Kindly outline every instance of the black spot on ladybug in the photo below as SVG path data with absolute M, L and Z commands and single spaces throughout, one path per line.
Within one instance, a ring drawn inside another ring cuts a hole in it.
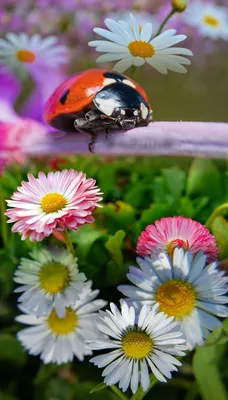
M 60 101 L 60 103 L 64 105 L 66 103 L 67 97 L 70 91 L 70 89 L 68 89 L 68 91 L 67 89 L 61 97 L 59 101 Z
M 108 71 L 104 73 L 104 77 L 116 80 L 117 81 L 124 81 L 122 80 L 127 79 L 121 75 L 118 74 L 113 72 L 108 72 Z

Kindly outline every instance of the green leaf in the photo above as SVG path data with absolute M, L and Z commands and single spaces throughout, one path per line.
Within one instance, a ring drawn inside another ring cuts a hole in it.
M 90 392 L 91 393 L 92 393 L 103 390 L 103 389 L 107 388 L 106 384 L 104 384 L 103 382 L 99 384 L 93 388 Z
M 162 203 L 167 202 L 167 188 L 165 180 L 163 176 L 155 176 L 153 180 L 153 201 L 156 203 Z
M 0 335 L 0 360 L 3 362 L 11 363 L 19 367 L 23 366 L 26 362 L 27 358 L 27 356 L 19 342 L 13 335 L 4 333 Z
M 100 384 L 94 387 L 95 383 L 93 382 L 85 381 L 83 382 L 79 382 L 74 385 L 74 390 L 72 398 L 72 400 L 83 400 L 87 399 L 96 400 L 118 400 L 118 396 L 112 392 L 110 388 L 109 388 L 104 384 Z M 104 385 L 104 387 L 101 386 Z
M 221 344 L 219 345 L 209 345 L 214 337 L 210 337 L 206 342 L 206 346 L 197 348 L 193 360 L 193 368 L 196 380 L 203 400 L 227 400 L 227 396 L 225 388 L 223 383 L 221 377 L 219 370 L 219 362 L 224 352 L 225 352 L 226 346 Z
M 111 237 L 108 240 L 105 244 L 105 246 L 110 253 L 114 262 L 115 262 L 117 266 L 121 267 L 123 263 L 123 257 L 122 252 L 123 242 L 126 235 L 126 234 L 123 230 L 119 230 Z
M 44 382 L 49 380 L 52 376 L 56 374 L 57 371 L 60 367 L 58 365 L 51 363 L 47 365 L 43 364 L 41 364 L 40 369 L 39 369 L 34 381 L 34 384 L 40 384 Z
M 174 210 L 170 205 L 159 203 L 156 204 L 153 204 L 150 209 L 144 211 L 141 216 L 140 221 L 140 231 L 144 229 L 148 224 L 152 224 L 157 220 L 163 217 L 175 215 Z
M 151 202 L 152 200 L 152 185 L 150 186 L 146 181 L 146 183 L 138 181 L 136 185 L 135 183 L 128 191 L 124 197 L 124 201 L 130 204 L 134 207 L 136 208 L 141 206 L 143 207 L 144 206 L 145 208 L 145 203 L 147 204 Z
M 15 397 L 9 393 L 1 391 L 0 392 L 0 400 L 17 400 L 16 397 Z
M 107 237 L 107 236 L 103 231 L 95 229 L 90 225 L 84 225 L 76 232 L 71 233 L 70 235 L 73 243 L 75 243 L 78 245 L 77 252 L 76 250 L 77 255 L 80 260 L 84 260 L 87 258 L 90 251 L 93 245 L 96 241 L 102 239 L 104 242 Z
M 162 170 L 162 174 L 165 180 L 166 185 L 169 191 L 173 198 L 179 198 L 185 187 L 186 175 L 186 174 L 183 170 L 178 167 L 174 167 L 170 168 L 165 168 Z
M 220 258 L 223 259 L 228 257 L 228 223 L 224 217 L 220 216 L 214 219 L 211 229 L 216 239 L 220 252 Z
M 60 379 L 51 379 L 45 386 L 45 392 L 41 394 L 36 393 L 37 397 L 36 398 L 37 400 L 41 398 L 47 400 L 52 400 L 50 399 L 57 400 L 72 400 L 73 389 L 73 385 L 70 385 L 66 380 Z
M 111 203 L 105 204 L 103 209 L 102 210 L 104 216 L 108 217 L 105 222 L 108 222 L 107 226 L 112 225 L 117 229 L 121 226 L 124 229 L 133 224 L 135 220 L 135 211 L 133 207 L 129 204 L 125 202 L 119 201 L 114 202 L 116 203 Z
M 192 163 L 190 168 L 188 177 L 187 182 L 187 194 L 191 196 L 198 196 L 198 195 L 210 197 L 213 200 L 221 199 L 222 193 L 222 182 L 221 175 L 218 169 L 215 164 L 211 160 L 207 159 L 195 159 Z

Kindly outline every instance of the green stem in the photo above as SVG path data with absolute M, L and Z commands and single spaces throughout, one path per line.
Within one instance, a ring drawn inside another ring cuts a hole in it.
M 228 210 L 228 203 L 225 203 L 219 206 L 213 211 L 211 215 L 208 219 L 205 224 L 208 227 L 206 228 L 210 228 L 211 227 L 213 223 L 215 218 L 218 216 L 224 211 Z
M 115 393 L 123 400 L 128 400 L 128 397 L 120 390 L 114 385 L 110 386 L 110 387 L 113 391 Z
M 75 256 L 74 246 L 73 248 L 73 246 L 68 232 L 67 229 L 65 231 L 61 232 L 61 234 L 63 237 L 67 248 L 70 253 L 74 256 Z
M 139 388 L 135 394 L 131 397 L 131 400 L 142 400 L 146 395 L 152 388 L 157 382 L 157 378 L 152 374 L 151 373 L 150 380 L 150 385 L 147 391 L 145 393 L 143 390 L 141 386 Z
M 137 72 L 137 67 L 133 65 L 128 69 L 128 71 L 127 76 L 133 79 L 135 78 L 136 70 Z
M 1 215 L 2 239 L 3 243 L 5 248 L 8 248 L 8 234 L 6 218 L 5 213 L 5 200 L 3 195 L 0 195 L 0 207 Z
M 174 9 L 173 8 L 164 20 L 160 26 L 155 36 L 155 37 L 159 35 L 162 31 L 164 27 L 170 18 L 175 14 L 176 10 Z

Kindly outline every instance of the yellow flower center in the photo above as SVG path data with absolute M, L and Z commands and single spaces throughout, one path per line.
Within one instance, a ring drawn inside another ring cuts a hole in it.
M 72 308 L 66 308 L 66 314 L 65 318 L 59 318 L 55 310 L 53 310 L 47 320 L 49 328 L 51 329 L 51 331 L 58 335 L 66 335 L 74 331 L 78 324 L 78 318 L 75 313 L 75 312 L 70 309 Z
M 39 275 L 40 281 L 40 283 L 43 289 L 49 293 L 58 293 L 64 290 L 67 285 L 69 281 L 69 273 L 67 268 L 65 265 L 55 262 L 45 264 L 42 268 Z
M 182 248 L 186 251 L 187 250 L 189 250 L 189 244 L 187 240 L 179 239 L 173 239 L 173 240 L 169 242 L 166 246 L 166 250 L 170 257 L 171 255 L 172 257 L 175 248 L 178 247 L 178 248 Z
M 153 342 L 152 340 L 147 333 L 143 332 L 138 332 L 134 331 L 126 334 L 122 340 L 122 348 L 124 353 L 126 357 L 129 357 L 137 359 L 141 359 L 149 355 L 152 350 L 153 346 Z
M 212 16 L 208 16 L 210 15 L 204 17 L 204 23 L 211 26 L 212 27 L 217 27 L 219 24 L 219 20 L 216 18 Z
M 16 56 L 19 61 L 26 63 L 31 63 L 35 61 L 36 57 L 36 55 L 31 51 L 26 49 L 22 49 L 17 51 Z
M 135 57 L 147 58 L 152 57 L 155 53 L 155 51 L 152 45 L 149 43 L 145 41 L 132 41 L 128 46 L 130 53 Z
M 58 193 L 49 193 L 43 197 L 41 202 L 41 206 L 44 212 L 47 213 L 55 212 L 62 209 L 66 204 L 66 201 L 62 195 Z
M 196 300 L 196 294 L 194 289 L 190 283 L 178 279 L 176 280 L 170 280 L 162 284 L 158 289 L 155 295 L 156 302 L 160 304 L 160 310 L 167 314 L 169 316 L 180 317 L 180 318 L 190 314 L 195 306 Z

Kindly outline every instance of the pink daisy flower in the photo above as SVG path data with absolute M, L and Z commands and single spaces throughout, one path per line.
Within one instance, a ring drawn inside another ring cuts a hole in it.
M 22 182 L 22 186 L 18 187 L 18 191 L 14 193 L 10 200 L 7 200 L 7 205 L 13 208 L 6 210 L 6 214 L 9 218 L 8 223 L 15 223 L 12 228 L 12 232 L 19 232 L 22 236 L 22 241 L 29 236 L 31 241 L 39 241 L 56 231 L 62 231 L 68 228 L 75 231 L 82 225 L 93 222 L 92 211 L 97 207 L 102 207 L 96 203 L 102 200 L 100 189 L 95 185 L 96 181 L 92 179 L 86 179 L 86 174 L 72 170 L 64 170 L 60 172 L 50 172 L 46 175 L 42 172 L 38 172 L 38 178 L 35 178 L 32 174 L 28 174 L 28 182 Z
M 191 250 L 194 256 L 201 249 L 208 257 L 208 262 L 212 262 L 218 258 L 218 249 L 215 238 L 204 225 L 189 218 L 185 218 L 181 216 L 162 218 L 161 220 L 155 221 L 154 225 L 148 225 L 145 230 L 141 234 L 138 240 L 136 253 L 143 257 L 148 256 L 161 250 L 165 250 L 171 256 L 176 247 L 186 250 Z

